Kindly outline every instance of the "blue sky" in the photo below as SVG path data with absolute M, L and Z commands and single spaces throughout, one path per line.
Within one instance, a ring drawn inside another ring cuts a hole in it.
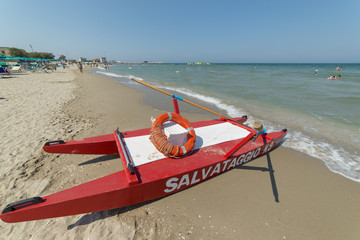
M 224 0 L 218 1 L 174 0 L 82 1 L 42 1 L 2 0 L 0 47 L 16 47 L 31 52 L 30 43 L 37 52 L 53 52 L 58 58 L 61 53 L 69 59 L 77 59 L 82 56 L 90 59 L 104 56 L 111 60 L 134 61 L 189 62 L 201 61 L 206 62 L 273 63 L 334 62 L 332 63 L 360 62 L 360 0 L 335 1 L 331 0 L 275 1 L 235 1 Z

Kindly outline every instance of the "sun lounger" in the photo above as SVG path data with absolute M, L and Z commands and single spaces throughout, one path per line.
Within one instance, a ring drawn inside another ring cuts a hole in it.
M 21 66 L 13 66 L 11 70 L 11 72 L 19 72 L 21 70 Z
M 10 78 L 10 72 L 8 72 L 8 70 L 6 68 L 2 67 L 0 67 L 0 74 L 2 77 L 5 76 L 9 76 Z

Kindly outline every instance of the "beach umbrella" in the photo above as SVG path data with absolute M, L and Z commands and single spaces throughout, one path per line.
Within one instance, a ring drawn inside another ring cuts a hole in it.
M 24 61 L 28 58 L 24 57 L 15 57 L 15 58 L 20 61 Z
M 2 55 L 0 55 L 0 59 L 4 59 L 13 58 L 13 57 Z
M 7 56 L 1 55 L 0 54 L 0 59 L 3 60 L 7 61 L 8 60 L 16 60 L 14 59 L 16 58 Z
M 5 56 L 0 55 L 3 57 L 0 57 L 1 60 L 6 61 L 15 61 L 19 60 L 15 57 Z

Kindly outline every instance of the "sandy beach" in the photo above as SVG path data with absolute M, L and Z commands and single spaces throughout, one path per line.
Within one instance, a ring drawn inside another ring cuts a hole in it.
M 323 161 L 281 146 L 269 154 L 247 164 L 186 190 L 152 202 L 124 208 L 66 217 L 13 224 L 0 222 L 0 239 L 355 239 L 360 239 L 360 184 L 328 170 Z M 10 78 L 0 78 L 0 154 L 2 166 L 0 170 L 0 206 L 2 210 L 9 203 L 30 197 L 47 195 L 115 172 L 122 169 L 118 156 L 65 155 L 49 154 L 42 151 L 42 146 L 46 141 L 59 139 L 70 140 L 110 133 L 118 127 L 122 130 L 131 130 L 151 127 L 151 117 L 155 118 L 163 112 L 142 104 L 143 94 L 135 89 L 126 87 L 108 78 L 85 72 L 81 74 L 75 67 L 50 73 L 19 73 Z M 199 114 L 183 114 L 191 121 L 216 118 L 200 111 Z

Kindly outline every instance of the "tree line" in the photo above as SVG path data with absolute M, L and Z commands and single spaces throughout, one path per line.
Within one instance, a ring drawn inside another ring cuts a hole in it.
M 25 49 L 13 48 L 9 48 L 9 52 L 10 56 L 15 57 L 22 57 L 35 58 L 50 59 L 54 59 L 55 57 L 52 53 L 44 52 L 31 52 L 29 53 L 24 50 Z

